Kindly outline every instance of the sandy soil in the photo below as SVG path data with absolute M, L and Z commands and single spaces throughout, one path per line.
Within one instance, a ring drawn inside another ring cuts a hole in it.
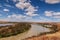
M 58 32 L 57 32 L 53 34 L 48 34 L 46 35 L 33 37 L 25 39 L 26 40 L 60 40 L 60 31 Z
M 22 33 L 15 36 L 12 36 L 4 38 L 0 38 L 0 40 L 21 40 L 25 37 L 23 37 L 27 32 L 23 33 Z

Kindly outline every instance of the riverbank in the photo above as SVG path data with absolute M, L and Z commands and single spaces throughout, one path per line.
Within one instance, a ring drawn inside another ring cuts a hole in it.
M 53 34 L 49 34 L 40 36 L 31 37 L 24 40 L 60 40 L 60 31 Z
M 0 38 L 7 37 L 19 34 L 25 32 L 31 28 L 31 25 L 26 23 L 18 23 L 10 25 L 0 26 Z
M 26 39 L 26 40 L 30 40 L 31 39 L 31 40 L 34 39 L 34 40 L 37 40 L 40 39 L 43 36 L 43 37 L 47 35 L 50 35 L 51 34 L 51 32 L 52 31 L 50 27 L 48 28 L 42 26 L 40 24 L 31 24 L 31 28 L 28 31 L 18 34 L 14 36 L 6 37 L 6 38 L 4 37 L 4 38 L 0 38 L 0 40 L 23 40 L 24 39 L 25 40 Z M 24 24 L 21 25 L 22 27 L 23 25 L 25 26 Z M 56 29 L 53 26 L 54 30 Z M 53 34 L 57 32 L 54 32 Z M 58 28 L 60 29 L 59 27 Z M 35 38 L 37 38 L 35 39 Z M 26 23 L 25 24 L 26 24 Z M 20 24 L 19 25 L 20 25 Z M 57 29 L 57 28 L 56 28 Z M 50 33 L 49 32 L 50 32 Z M 55 34 L 56 35 L 56 34 Z M 27 38 L 27 39 L 26 38 Z
M 51 32 L 43 33 L 39 35 L 27 38 L 23 40 L 60 40 L 60 24 L 55 24 L 53 28 L 51 27 L 52 29 L 54 29 L 54 32 L 52 31 L 52 33 Z M 57 25 L 55 26 L 55 25 Z M 49 28 L 51 28 L 49 27 Z M 56 27 L 56 28 L 55 28 Z
M 27 32 L 19 34 L 18 35 L 5 38 L 1 38 L 1 40 L 9 40 L 7 39 L 12 40 L 21 40 L 29 37 L 36 36 L 41 33 L 45 32 L 49 32 L 52 31 L 48 28 L 42 27 L 41 25 L 35 24 L 31 24 L 31 27 Z M 43 32 L 43 30 L 44 30 L 44 31 Z

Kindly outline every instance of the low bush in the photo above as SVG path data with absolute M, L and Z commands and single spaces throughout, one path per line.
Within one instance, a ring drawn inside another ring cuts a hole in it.
M 26 23 L 17 23 L 13 26 L 14 25 L 9 25 L 8 27 L 8 25 L 0 28 L 0 38 L 5 37 L 16 35 L 20 33 L 22 33 L 30 29 L 31 25 Z

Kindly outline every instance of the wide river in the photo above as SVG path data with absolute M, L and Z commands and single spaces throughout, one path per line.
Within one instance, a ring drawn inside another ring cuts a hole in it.
M 6 24 L 0 24 L 0 26 L 12 25 L 13 24 L 8 24 L 10 23 Z
M 31 29 L 30 27 L 29 31 L 19 34 L 15 36 L 13 36 L 6 38 L 1 39 L 4 40 L 20 40 L 30 37 L 39 35 L 39 34 L 44 32 L 48 32 L 52 31 L 48 28 L 42 27 L 41 25 L 35 24 L 31 24 Z

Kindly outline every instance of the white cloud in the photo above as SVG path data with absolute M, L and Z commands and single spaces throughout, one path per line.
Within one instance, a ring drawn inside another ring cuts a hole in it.
M 60 12 L 54 12 L 53 15 L 60 15 Z
M 13 15 L 9 15 L 8 18 L 12 18 L 19 19 L 27 17 L 19 14 L 18 15 L 16 14 L 11 14 Z
M 38 21 L 43 22 L 51 22 L 54 21 L 50 19 L 42 16 L 42 18 L 40 15 L 39 19 L 41 20 Z
M 23 9 L 27 6 L 23 3 L 20 3 L 16 4 L 16 7 L 20 8 L 18 9 Z
M 54 18 L 60 18 L 60 16 L 54 16 Z
M 60 12 L 49 11 L 45 11 L 45 16 L 51 17 L 54 18 L 60 18 Z
M 33 16 L 38 16 L 38 14 L 33 14 L 33 12 L 27 12 L 26 15 Z
M 23 3 L 27 1 L 28 0 L 20 0 L 18 1 Z
M 26 16 L 19 14 L 11 14 L 13 15 L 8 15 L 4 20 L 8 21 L 12 21 L 13 23 L 13 21 L 17 22 L 20 21 L 18 22 L 25 21 L 22 19 L 26 18 Z
M 9 12 L 9 9 L 2 9 L 4 10 L 2 11 Z
M 32 21 L 32 17 L 26 16 L 27 15 L 15 14 L 11 14 L 13 15 L 8 15 L 7 18 L 3 19 L 7 21 L 11 21 L 14 22 L 12 21 L 19 22 L 27 22 Z
M 54 12 L 50 11 L 45 11 L 45 16 L 52 16 L 52 13 Z
M 30 1 L 26 2 L 28 0 L 19 0 L 19 1 L 16 5 L 16 7 L 25 11 L 26 13 L 25 14 L 29 16 L 36 16 L 38 14 L 34 13 L 37 11 L 36 7 L 32 6 L 30 3 Z M 25 8 L 26 8 L 26 9 L 25 10 Z
M 45 0 L 45 2 L 51 4 L 60 3 L 60 0 Z
M 25 2 L 28 0 L 19 0 L 19 1 L 16 5 L 17 8 L 22 9 L 26 8 L 32 5 L 28 2 Z

